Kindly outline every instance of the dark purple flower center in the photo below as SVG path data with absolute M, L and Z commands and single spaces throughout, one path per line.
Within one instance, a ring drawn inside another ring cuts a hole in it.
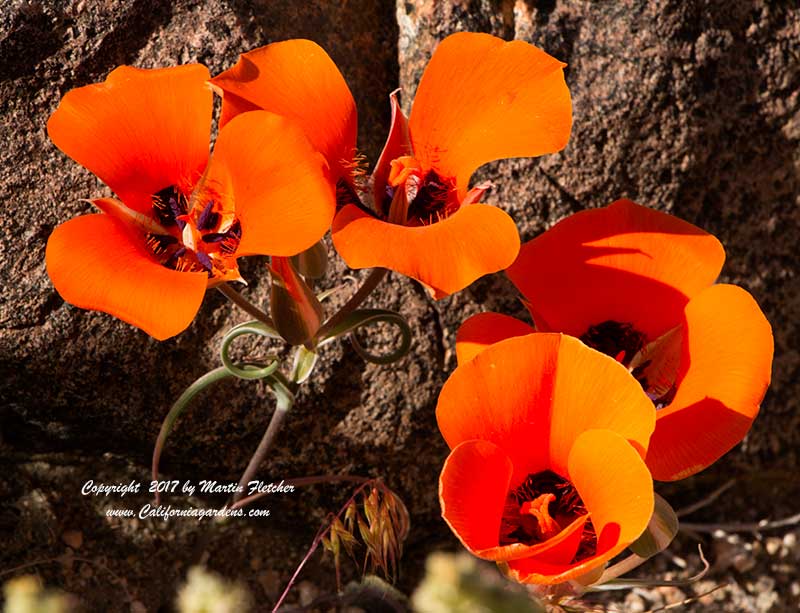
M 225 277 L 236 268 L 234 256 L 242 237 L 241 223 L 236 218 L 225 219 L 214 199 L 208 199 L 201 208 L 196 204 L 190 212 L 188 197 L 175 186 L 170 186 L 154 194 L 152 198 L 154 215 L 159 223 L 168 233 L 147 233 L 146 238 L 147 245 L 162 265 L 173 270 L 192 272 L 206 272 L 210 278 Z

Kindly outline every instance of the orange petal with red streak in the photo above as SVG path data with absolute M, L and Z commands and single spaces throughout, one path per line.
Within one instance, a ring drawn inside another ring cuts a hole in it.
M 292 256 L 314 245 L 329 228 L 335 209 L 335 197 L 332 185 L 326 175 L 327 163 L 313 147 L 299 126 L 289 119 L 264 111 L 254 111 L 237 116 L 222 129 L 217 140 L 209 172 L 209 180 L 220 185 L 229 185 L 237 216 L 241 224 L 242 236 L 237 255 L 261 254 Z
M 484 275 L 504 269 L 515 259 L 519 246 L 518 232 L 513 220 L 503 211 L 490 205 L 473 204 L 461 208 L 445 219 L 428 225 L 412 227 L 389 223 L 376 218 L 352 205 L 347 206 L 337 213 L 333 223 L 333 242 L 338 252 L 349 266 L 354 269 L 384 267 L 418 280 L 433 289 L 437 298 L 457 292 Z
M 680 323 L 683 309 L 690 298 L 714 282 L 724 262 L 724 249 L 715 237 L 685 221 L 626 200 L 620 200 L 607 207 L 579 212 L 565 219 L 537 238 L 523 245 L 518 258 L 506 273 L 531 305 L 531 310 L 538 327 L 580 336 L 591 326 L 609 320 L 632 324 L 651 341 Z
M 535 47 L 522 41 L 507 42 L 487 34 L 462 32 L 449 36 L 439 44 L 424 72 L 417 90 L 409 120 L 409 126 L 415 154 L 425 168 L 432 168 L 444 177 L 456 178 L 460 197 L 466 194 L 470 176 L 481 165 L 496 159 L 537 156 L 558 151 L 566 145 L 570 133 L 572 118 L 570 95 L 563 76 L 564 64 Z
M 241 102 L 296 120 L 314 146 L 325 155 L 337 175 L 349 177 L 356 147 L 357 115 L 354 99 L 342 75 L 332 60 L 320 46 L 310 40 L 296 39 L 270 44 L 243 54 L 235 66 L 212 79 L 211 84 L 223 93 L 222 119 L 229 120 L 237 109 L 225 109 L 226 105 L 233 104 L 243 108 L 249 108 Z M 230 94 L 238 98 L 229 98 Z
M 472 316 L 463 322 L 456 334 L 456 351 L 458 362 L 463 363 L 469 360 L 489 346 L 507 338 L 526 335 L 534 332 L 533 328 L 524 322 L 507 315 L 491 312 L 484 312 Z
M 104 213 L 78 217 L 58 226 L 49 237 L 46 250 L 47 271 L 57 291 L 68 302 L 80 308 L 103 311 L 140 328 L 158 340 L 163 340 L 179 333 L 188 327 L 198 310 L 206 290 L 208 277 L 205 272 L 180 272 L 166 268 L 154 260 L 145 246 L 143 236 L 135 233 L 121 222 Z
M 693 298 L 686 307 L 683 331 L 681 372 L 678 377 L 676 394 L 671 403 L 657 413 L 656 427 L 647 456 L 647 463 L 657 480 L 675 480 L 687 477 L 710 465 L 742 440 L 753 422 L 770 381 L 773 352 L 773 339 L 770 324 L 751 295 L 738 286 L 719 284 L 708 288 Z
M 513 469 L 511 461 L 502 449 L 490 442 L 476 440 L 463 442 L 454 449 L 445 462 L 440 478 L 440 497 L 443 518 L 466 547 L 472 551 L 485 550 L 498 545 L 502 515 Z
M 208 158 L 212 107 L 212 94 L 206 83 L 209 76 L 207 68 L 197 64 L 149 70 L 121 66 L 110 73 L 104 82 L 73 89 L 64 96 L 47 123 L 48 134 L 59 149 L 94 173 L 110 187 L 129 208 L 150 214 L 152 207 L 152 194 L 176 184 L 187 195 L 206 166 Z

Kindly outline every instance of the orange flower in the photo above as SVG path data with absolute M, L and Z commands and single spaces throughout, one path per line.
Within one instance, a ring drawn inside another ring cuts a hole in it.
M 208 159 L 213 96 L 207 84 L 209 70 L 198 64 L 146 71 L 124 66 L 113 71 L 104 82 L 75 89 L 66 94 L 48 122 L 49 137 L 61 150 L 102 179 L 120 197 L 91 200 L 104 213 L 80 216 L 57 227 L 48 240 L 46 255 L 47 268 L 53 284 L 66 301 L 81 307 L 110 313 L 161 340 L 185 330 L 197 312 L 207 288 L 224 281 L 239 279 L 236 257 L 251 254 L 292 255 L 314 244 L 328 229 L 336 204 L 326 173 L 326 162 L 312 147 L 302 130 L 286 119 L 264 111 L 242 114 L 220 131 L 212 159 Z
M 611 356 L 627 366 L 657 406 L 657 423 L 646 460 L 656 480 L 677 480 L 691 475 L 713 463 L 742 439 L 750 428 L 769 383 L 773 350 L 772 329 L 753 298 L 744 290 L 734 285 L 714 284 L 724 262 L 724 249 L 715 237 L 680 219 L 622 199 L 604 208 L 574 214 L 522 247 L 518 260 L 506 271 L 525 298 L 538 330 L 568 333 Z M 459 360 L 466 360 L 491 342 L 530 331 L 521 322 L 495 314 L 485 314 L 467 321 L 458 333 Z
M 524 583 L 553 584 L 575 579 L 601 566 L 637 539 L 648 525 L 654 506 L 653 481 L 643 460 L 655 422 L 654 407 L 637 383 L 620 364 L 567 335 L 535 333 L 498 342 L 457 367 L 443 387 L 436 410 L 440 430 L 452 450 L 440 475 L 440 495 L 443 517 L 467 549 L 482 558 L 504 563 L 510 576 Z
M 402 113 L 395 96 L 391 95 L 392 123 L 386 145 L 367 185 L 360 185 L 355 170 L 356 112 L 351 93 L 335 65 L 319 46 L 303 39 L 271 44 L 243 55 L 235 67 L 211 80 L 223 93 L 223 117 L 228 118 L 246 109 L 261 108 L 291 116 L 303 125 L 315 146 L 326 154 L 336 172 L 340 210 L 333 222 L 333 241 L 339 253 L 351 268 L 385 267 L 422 281 L 440 298 L 464 288 L 480 276 L 503 269 L 513 261 L 519 249 L 519 236 L 513 220 L 499 208 L 477 203 L 487 186 L 469 187 L 470 176 L 480 165 L 502 158 L 532 156 L 558 151 L 566 145 L 571 127 L 571 105 L 560 62 L 535 47 L 521 41 L 505 42 L 488 34 L 456 33 L 440 43 L 422 77 L 408 121 Z

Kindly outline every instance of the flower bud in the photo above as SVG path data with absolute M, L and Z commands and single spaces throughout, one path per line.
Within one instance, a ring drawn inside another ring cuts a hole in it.
M 308 249 L 292 257 L 291 261 L 295 269 L 306 278 L 316 280 L 324 277 L 328 268 L 328 255 L 326 246 L 322 240 L 320 240 Z
M 289 258 L 281 257 L 273 257 L 270 269 L 272 280 L 270 304 L 272 318 L 276 328 L 283 338 L 292 345 L 304 345 L 316 334 L 320 326 L 323 314 L 322 307 L 319 301 L 305 282 L 293 267 Z

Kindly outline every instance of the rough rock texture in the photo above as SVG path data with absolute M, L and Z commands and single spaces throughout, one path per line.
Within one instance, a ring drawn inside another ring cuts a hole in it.
M 210 527 L 208 523 L 107 520 L 102 513 L 114 500 L 81 496 L 83 481 L 146 481 L 152 444 L 170 403 L 190 381 L 217 364 L 216 345 L 227 327 L 245 318 L 215 294 L 209 294 L 195 324 L 178 338 L 161 344 L 107 315 L 80 311 L 64 304 L 49 284 L 44 267 L 44 242 L 55 225 L 87 209 L 78 199 L 106 192 L 90 174 L 66 158 L 47 140 L 44 122 L 68 89 L 100 80 L 119 63 L 150 67 L 198 60 L 217 72 L 233 64 L 240 52 L 274 40 L 308 36 L 323 45 L 340 67 L 357 99 L 360 116 L 360 146 L 371 161 L 377 157 L 388 123 L 387 93 L 402 86 L 407 106 L 435 42 L 454 30 L 474 30 L 531 41 L 568 63 L 567 80 L 573 96 L 575 124 L 569 147 L 558 156 L 493 164 L 480 173 L 497 184 L 489 199 L 512 212 L 527 239 L 572 211 L 625 197 L 678 214 L 716 234 L 728 248 L 724 279 L 744 286 L 755 295 L 776 329 L 774 383 L 748 441 L 702 475 L 662 490 L 678 505 L 691 502 L 728 477 L 739 479 L 717 510 L 705 509 L 694 520 L 744 521 L 796 512 L 799 416 L 796 386 L 800 361 L 800 296 L 795 249 L 800 235 L 800 12 L 789 2 L 666 1 L 597 3 L 570 1 L 362 1 L 307 3 L 230 0 L 160 2 L 109 0 L 50 2 L 0 0 L 0 112 L 6 137 L 0 153 L 0 186 L 6 197 L 0 258 L 0 458 L 6 469 L 0 477 L 0 571 L 33 561 L 45 580 L 82 596 L 90 610 L 165 610 L 188 566 L 199 561 L 244 580 L 265 608 L 301 556 L 322 517 L 346 499 L 345 487 L 305 491 L 269 505 L 273 517 Z M 345 345 L 331 346 L 291 416 L 282 447 L 263 471 L 265 479 L 338 472 L 382 475 L 405 499 L 414 518 L 402 588 L 416 582 L 426 552 L 456 543 L 437 515 L 436 480 L 446 449 L 434 427 L 435 397 L 447 371 L 454 366 L 452 343 L 457 324 L 472 311 L 495 309 L 523 315 L 512 287 L 500 276 L 482 280 L 455 297 L 433 304 L 417 284 L 393 276 L 376 302 L 406 314 L 415 330 L 415 350 L 395 368 L 367 366 Z M 267 424 L 271 399 L 258 383 L 227 383 L 203 397 L 178 426 L 165 452 L 163 468 L 168 478 L 236 480 Z M 718 564 L 715 580 L 736 580 L 710 610 L 790 611 L 798 603 L 797 548 L 755 555 L 757 566 Z M 260 261 L 245 267 L 250 299 L 265 299 L 265 275 Z M 330 588 L 331 569 L 312 564 L 308 573 Z M 330 277 L 339 279 L 346 271 L 339 263 Z M 135 507 L 149 499 L 141 494 L 129 503 Z

